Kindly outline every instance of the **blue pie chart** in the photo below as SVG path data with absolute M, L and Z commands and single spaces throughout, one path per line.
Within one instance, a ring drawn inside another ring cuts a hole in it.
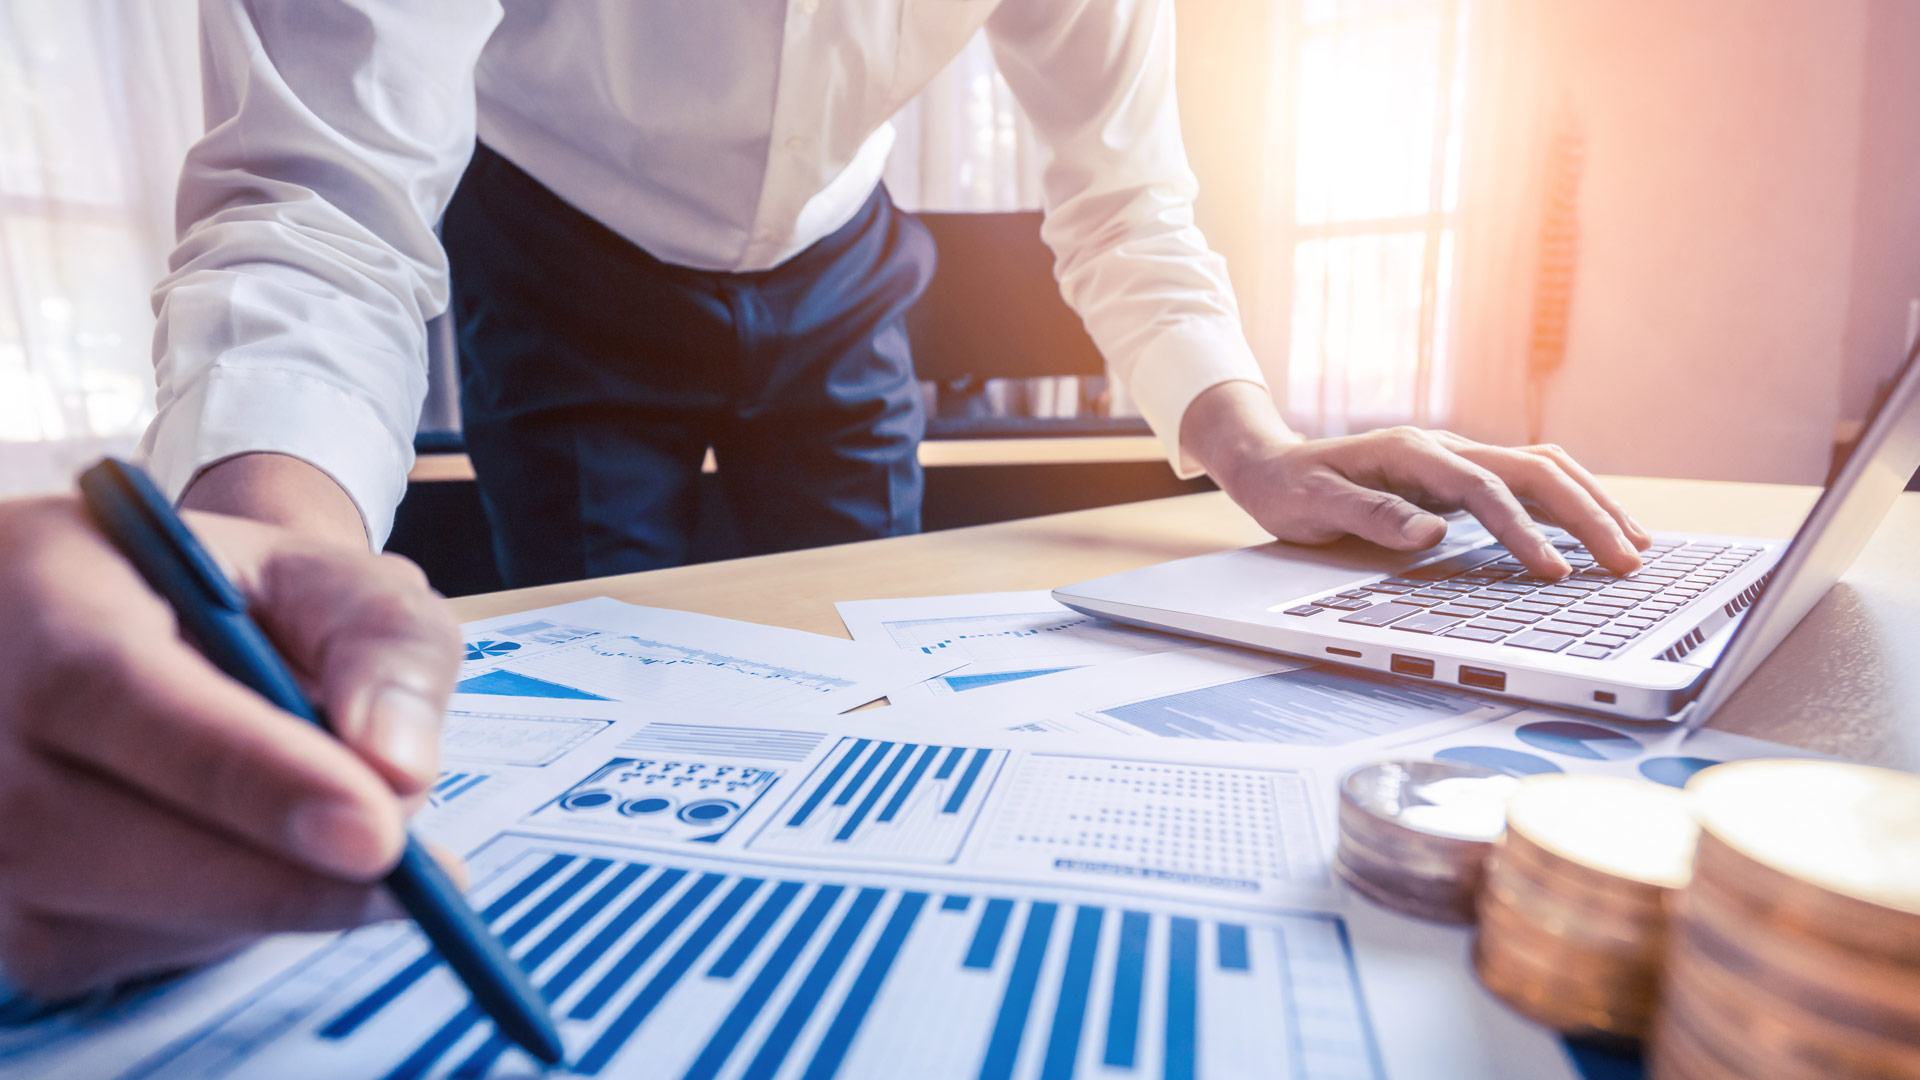
M 1567 757 L 1599 761 L 1624 760 L 1637 756 L 1642 750 L 1641 744 L 1630 736 L 1596 725 L 1573 721 L 1548 721 L 1523 725 L 1515 732 L 1518 738 L 1531 746 Z
M 466 643 L 465 659 L 469 661 L 479 660 L 507 654 L 521 649 L 520 643 L 511 641 L 489 640 L 480 640 Z
M 615 801 L 615 795 L 603 789 L 589 789 L 569 794 L 561 799 L 560 804 L 562 808 L 570 811 L 595 809 Z
M 1517 777 L 1563 771 L 1559 766 L 1539 756 L 1515 750 L 1484 746 L 1461 746 L 1444 749 L 1434 755 L 1435 759 L 1474 765 L 1498 770 Z
M 1722 762 L 1696 757 L 1680 756 L 1651 758 L 1639 765 L 1640 773 L 1650 780 L 1676 788 L 1682 788 L 1697 773 Z
M 680 810 L 677 816 L 683 821 L 694 824 L 711 822 L 734 813 L 738 808 L 735 803 L 725 800 L 709 800 L 690 804 Z

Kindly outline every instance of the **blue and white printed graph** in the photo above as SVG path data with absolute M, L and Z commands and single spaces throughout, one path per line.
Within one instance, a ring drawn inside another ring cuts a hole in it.
M 748 844 L 752 850 L 812 855 L 844 853 L 921 862 L 950 862 L 957 857 L 1006 758 L 1006 750 L 845 738 L 817 766 L 814 773 Z
M 555 763 L 576 747 L 605 730 L 611 721 L 598 719 L 478 712 L 455 708 L 447 712 L 442 737 L 442 753 L 449 759 L 467 763 L 537 767 Z
M 781 776 L 780 771 L 731 763 L 647 758 L 615 758 L 527 817 L 527 823 L 701 843 L 717 843 Z
M 711 755 L 791 762 L 804 761 L 827 735 L 823 733 L 790 729 L 746 727 L 711 723 L 687 724 L 651 720 L 619 745 L 620 751 L 638 754 L 654 753 Z
M 436 806 L 448 805 L 492 778 L 488 774 L 459 771 L 443 771 L 428 792 L 429 804 Z
M 466 674 L 457 686 L 458 692 L 619 700 L 643 699 L 663 705 L 706 705 L 718 700 L 763 697 L 766 691 L 808 691 L 827 694 L 854 685 L 850 680 L 663 641 L 607 632 L 588 632 L 565 643 L 541 650 L 504 653 L 466 664 L 469 669 L 491 664 L 493 669 Z
M 1519 740 L 1531 746 L 1567 757 L 1596 761 L 1610 761 L 1630 759 L 1639 756 L 1643 748 L 1641 743 L 1630 735 L 1606 727 L 1578 721 L 1542 721 L 1521 726 L 1514 734 Z
M 1513 707 L 1461 692 L 1378 680 L 1309 666 L 1101 709 L 1088 718 L 1116 721 L 1132 729 L 1159 736 L 1315 746 L 1334 746 L 1412 728 L 1431 722 L 1470 716 L 1483 720 L 1513 712 Z
M 928 686 L 937 693 L 960 692 L 1181 647 L 1179 640 L 1105 622 L 1053 605 L 1053 610 L 886 620 L 879 625 L 896 648 L 967 662 L 967 667 L 931 681 Z
M 1017 872 L 1103 878 L 1116 883 L 1196 886 L 1254 895 L 1274 886 L 1322 884 L 1328 872 L 1314 824 L 1306 779 L 1300 772 L 1116 759 L 1081 755 L 1031 753 L 1021 759 L 975 858 L 987 865 Z
M 573 1075 L 826 1080 L 837 1077 L 1009 1080 L 1081 1077 L 1200 1078 L 1286 1075 L 1291 1080 L 1375 1080 L 1382 1075 L 1342 922 L 1334 916 L 1217 910 L 1196 905 L 990 887 L 950 890 L 928 879 L 848 881 L 812 873 L 744 875 L 719 862 L 606 854 L 504 836 L 485 857 L 476 903 L 552 1004 Z M 390 925 L 347 935 L 207 1025 L 124 1074 L 144 1078 L 379 1076 L 387 1079 L 526 1076 L 532 1063 L 498 1036 L 414 932 Z

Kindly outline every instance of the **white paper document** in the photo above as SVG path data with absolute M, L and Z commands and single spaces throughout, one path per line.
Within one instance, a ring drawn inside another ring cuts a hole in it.
M 444 775 L 417 829 L 470 859 L 471 898 L 552 1002 L 574 1075 L 668 1077 L 1283 1077 L 1299 1079 L 1569 1077 L 1558 1042 L 1513 1017 L 1478 990 L 1463 963 L 1465 934 L 1350 907 L 1327 874 L 1331 782 L 1348 760 L 1331 751 L 1193 740 L 1040 735 L 884 722 L 885 714 L 776 720 L 761 712 L 701 713 L 603 701 L 464 695 L 456 699 Z M 340 934 L 285 937 L 101 1014 L 68 1015 L 0 1033 L 0 1076 L 97 1078 L 526 1076 L 534 1063 L 503 1042 L 405 922 Z
M 888 712 L 901 719 L 1066 733 L 1135 735 L 1324 747 L 1361 743 L 1383 746 L 1478 724 L 1513 713 L 1519 705 L 1440 686 L 1427 686 L 1263 653 L 1235 650 L 1203 650 L 1165 653 L 929 701 L 910 700 Z
M 836 608 L 855 641 L 883 645 L 909 655 L 948 659 L 958 667 L 917 687 L 919 696 L 939 697 L 1166 652 L 1195 650 L 1208 653 L 1233 654 L 1238 651 L 1174 635 L 1157 633 L 1083 615 L 1055 602 L 1045 590 L 838 602 Z M 916 690 L 894 695 L 895 701 L 913 700 Z
M 1554 1080 L 1575 1076 L 1563 1044 L 1496 1003 L 1472 980 L 1466 931 L 1392 916 L 1344 892 L 1327 868 L 1336 830 L 1334 784 L 1348 768 L 1382 756 L 1441 757 L 1523 772 L 1602 771 L 1676 784 L 1712 761 L 1793 751 L 1708 731 L 1676 755 L 1631 726 L 1536 712 L 1380 731 L 1333 744 L 1006 731 L 978 721 L 913 719 L 908 709 L 813 717 L 582 699 L 465 694 L 452 705 L 442 774 L 415 829 L 470 861 L 470 898 L 552 1003 L 574 1076 L 693 1078 L 1275 1077 L 1290 1080 Z M 389 923 L 343 934 L 278 937 L 235 959 L 111 1004 L 0 1030 L 0 1076 L 41 1078 L 429 1078 L 533 1076 L 534 1062 L 501 1040 L 408 923 Z
M 711 616 L 624 604 L 605 597 L 471 623 L 464 626 L 466 653 L 457 689 L 465 693 L 578 700 L 644 701 L 658 708 L 761 708 L 793 713 L 839 713 L 947 672 L 961 661 Z

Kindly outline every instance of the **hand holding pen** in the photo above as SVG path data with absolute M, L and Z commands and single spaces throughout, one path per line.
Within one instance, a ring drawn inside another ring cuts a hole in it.
M 329 712 L 339 738 L 297 721 L 225 675 L 179 635 L 175 616 L 89 519 L 78 499 L 54 497 L 0 507 L 0 809 L 10 821 L 0 840 L 0 973 L 40 998 L 65 996 L 226 955 L 266 932 L 340 928 L 400 913 L 378 881 L 402 852 L 406 806 L 435 778 L 440 711 L 460 660 L 457 625 L 414 568 L 399 560 L 316 542 L 256 523 L 203 515 L 192 520 L 312 698 Z

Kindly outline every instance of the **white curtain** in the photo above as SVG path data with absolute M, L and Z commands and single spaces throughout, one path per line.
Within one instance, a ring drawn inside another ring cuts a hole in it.
M 129 451 L 152 415 L 151 312 L 148 295 L 173 244 L 172 196 L 181 158 L 201 127 L 195 15 L 192 0 L 0 0 L 0 496 L 62 488 L 76 469 L 101 453 Z

